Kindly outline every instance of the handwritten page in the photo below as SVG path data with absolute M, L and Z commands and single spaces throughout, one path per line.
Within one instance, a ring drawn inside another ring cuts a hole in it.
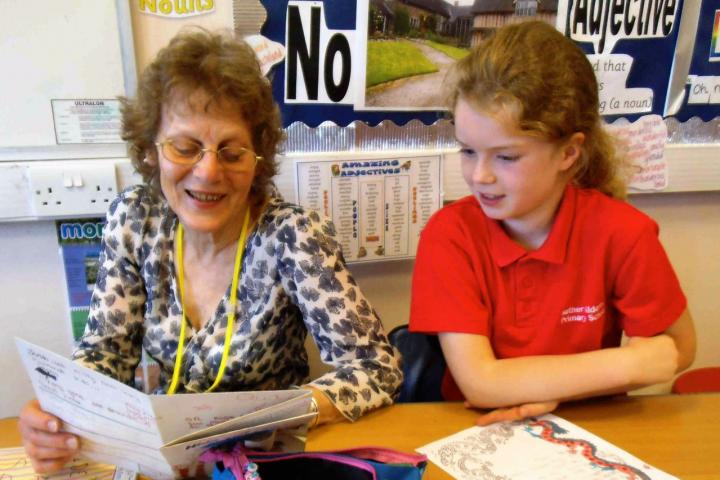
M 308 390 L 299 390 L 262 391 L 231 392 L 173 395 L 158 395 L 150 396 L 153 411 L 156 413 L 156 420 L 163 439 L 163 445 L 179 440 L 179 437 L 195 433 L 209 434 L 205 431 L 211 427 L 219 427 L 225 423 L 263 409 L 278 406 L 291 399 L 298 399 L 301 404 L 299 413 L 304 413 L 308 411 L 309 398 L 305 396 Z
M 303 389 L 285 390 L 149 396 L 102 374 L 95 372 L 54 353 L 16 338 L 17 346 L 42 408 L 62 419 L 65 430 L 81 437 L 80 455 L 96 462 L 112 464 L 142 473 L 155 479 L 171 478 L 192 472 L 202 448 L 220 441 L 235 440 L 254 433 L 307 424 L 316 414 L 308 414 L 311 392 Z
M 676 478 L 655 468 L 587 431 L 555 415 L 544 416 L 513 423 L 503 422 L 484 427 L 473 427 L 416 449 L 441 468 L 456 478 L 463 480 L 586 480 L 626 480 L 630 478 L 640 480 L 668 480 Z
M 637 190 L 662 190 L 668 186 L 669 175 L 667 162 L 664 156 L 664 152 L 667 135 L 667 127 L 660 115 L 647 115 L 640 118 L 633 123 L 623 123 L 619 121 L 607 127 L 617 140 L 617 145 L 619 153 L 630 160 L 631 168 L 629 186 Z
M 7 480 L 33 479 L 56 480 L 63 480 L 67 479 L 80 480 L 88 479 L 101 480 L 112 480 L 115 473 L 115 466 L 90 462 L 84 459 L 77 458 L 72 460 L 64 469 L 52 475 L 46 475 L 40 476 L 35 473 L 31 465 L 30 461 L 22 447 L 12 448 L 0 449 L 0 479 Z

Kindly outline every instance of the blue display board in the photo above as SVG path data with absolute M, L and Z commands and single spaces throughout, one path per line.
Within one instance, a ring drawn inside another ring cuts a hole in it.
M 693 105 L 687 105 L 693 76 L 717 76 L 720 71 L 720 63 L 716 63 L 711 54 L 720 56 L 720 50 L 712 46 L 715 11 L 720 9 L 720 0 L 704 0 L 700 9 L 700 0 L 560 0 L 558 7 L 558 27 L 585 50 L 596 71 L 600 85 L 601 112 L 609 122 L 621 117 L 634 120 L 644 115 L 676 116 L 682 122 L 694 115 L 708 121 L 720 114 L 718 107 L 719 100 Z M 718 83 L 714 80 L 708 79 L 707 92 Z
M 697 116 L 708 121 L 720 115 L 720 44 L 718 37 L 720 33 L 720 0 L 701 0 L 701 6 L 697 23 L 697 32 L 692 43 L 692 55 L 689 70 L 689 79 L 682 93 L 681 109 L 673 113 L 678 119 L 683 121 L 693 116 Z
M 300 121 L 314 128 L 326 120 L 344 126 L 358 119 L 374 126 L 387 119 L 402 125 L 414 118 L 430 125 L 447 114 L 441 110 L 427 111 L 357 111 L 354 105 L 354 92 L 343 89 L 346 82 L 358 80 L 356 70 L 360 61 L 365 59 L 353 58 L 358 54 L 356 49 L 357 5 L 354 0 L 297 1 L 279 0 L 260 0 L 267 11 L 268 17 L 261 33 L 266 37 L 285 46 L 287 58 L 273 68 L 270 75 L 272 80 L 274 97 L 281 108 L 283 127 Z M 286 95 L 297 96 L 298 92 L 314 98 L 303 101 L 287 101 Z M 333 77 L 332 67 L 342 63 L 341 72 Z M 296 91 L 298 84 L 304 92 Z
M 374 126 L 387 119 L 402 125 L 415 118 L 429 125 L 448 115 L 443 101 L 421 102 L 446 88 L 441 75 L 454 60 L 451 56 L 441 59 L 436 44 L 437 36 L 449 32 L 435 23 L 449 21 L 450 16 L 430 11 L 434 8 L 453 10 L 450 2 L 419 2 L 414 1 L 378 2 L 371 0 L 261 0 L 269 15 L 261 34 L 285 47 L 285 59 L 271 69 L 274 96 L 281 109 L 284 127 L 298 121 L 314 127 L 328 120 L 344 127 L 357 119 Z M 556 9 L 541 12 L 547 21 L 557 13 L 557 26 L 584 49 L 595 69 L 601 86 L 600 95 L 601 114 L 609 121 L 622 117 L 633 121 L 645 115 L 675 116 L 682 121 L 696 115 L 707 121 L 717 116 L 720 103 L 720 48 L 717 41 L 717 22 L 720 0 L 559 0 Z M 417 66 L 417 71 L 376 79 L 380 62 L 372 55 L 392 46 L 398 62 Z M 491 1 L 478 0 L 468 13 L 468 24 L 479 25 Z M 507 8 L 492 14 L 499 18 L 499 25 L 516 21 L 518 12 Z M 410 82 L 435 75 L 435 83 L 421 88 Z M 397 18 L 410 15 L 412 27 L 403 32 Z M 395 103 L 382 97 L 378 90 L 395 90 Z M 432 26 L 419 23 L 415 17 L 423 7 L 421 18 L 433 18 Z M 472 28 L 473 44 L 483 35 L 484 29 Z M 392 10 L 384 17 L 378 6 Z M 430 59 L 427 68 L 421 65 L 424 59 Z M 706 100 L 695 92 L 706 92 Z M 402 57 L 402 49 L 407 49 L 407 58 Z M 418 53 L 417 62 L 412 52 Z
M 578 43 L 586 52 L 596 71 L 600 85 L 601 113 L 610 121 L 621 116 L 633 120 L 648 114 L 663 114 L 682 15 L 682 0 L 640 0 L 620 2 L 612 0 L 561 0 L 558 10 L 558 24 L 567 35 Z

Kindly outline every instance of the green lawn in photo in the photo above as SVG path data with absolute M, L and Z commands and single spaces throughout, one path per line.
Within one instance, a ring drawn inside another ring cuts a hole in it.
M 420 74 L 435 72 L 439 70 L 431 61 L 427 59 L 417 47 L 410 42 L 403 40 L 392 40 L 378 41 L 368 40 L 367 45 L 367 57 L 366 86 L 369 87 L 393 80 Z
M 441 52 L 442 52 L 456 60 L 460 60 L 466 56 L 470 53 L 469 49 L 465 49 L 452 46 L 429 40 L 425 42 L 430 46 Z
M 80 309 L 71 309 L 70 313 L 72 329 L 73 337 L 74 340 L 77 341 L 81 338 L 84 332 L 87 321 L 89 314 L 89 308 L 84 308 Z

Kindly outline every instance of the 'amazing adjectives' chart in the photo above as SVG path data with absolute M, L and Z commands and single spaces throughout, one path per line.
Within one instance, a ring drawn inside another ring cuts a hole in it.
M 441 163 L 439 155 L 428 156 L 350 159 L 339 160 L 297 159 L 295 164 L 297 203 L 307 208 L 311 208 L 332 219 L 346 260 L 355 262 L 407 258 L 415 256 L 420 233 L 432 214 L 440 208 Z

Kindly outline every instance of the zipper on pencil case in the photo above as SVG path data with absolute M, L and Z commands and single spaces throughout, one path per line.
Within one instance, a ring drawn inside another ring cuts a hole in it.
M 347 465 L 363 470 L 369 473 L 373 480 L 377 480 L 375 468 L 367 464 L 362 460 L 338 455 L 337 452 L 328 453 L 328 452 L 317 453 L 309 452 L 292 453 L 262 452 L 248 452 L 247 455 L 252 462 L 259 463 L 271 463 L 277 461 L 281 461 L 293 459 L 300 459 L 304 458 L 325 460 Z
M 347 449 L 332 451 L 332 453 L 347 454 L 369 460 L 385 463 L 391 463 L 395 464 L 399 463 L 417 466 L 428 461 L 425 455 L 401 452 L 392 449 L 381 447 L 358 447 Z
M 368 460 L 376 461 L 382 463 L 399 463 L 417 466 L 428 461 L 425 455 L 401 452 L 392 449 L 381 447 L 357 447 L 353 448 L 318 452 L 297 452 L 297 454 L 277 452 L 253 451 L 246 451 L 248 457 L 261 458 L 278 457 L 287 458 L 291 455 L 316 454 L 324 454 L 349 455 Z

